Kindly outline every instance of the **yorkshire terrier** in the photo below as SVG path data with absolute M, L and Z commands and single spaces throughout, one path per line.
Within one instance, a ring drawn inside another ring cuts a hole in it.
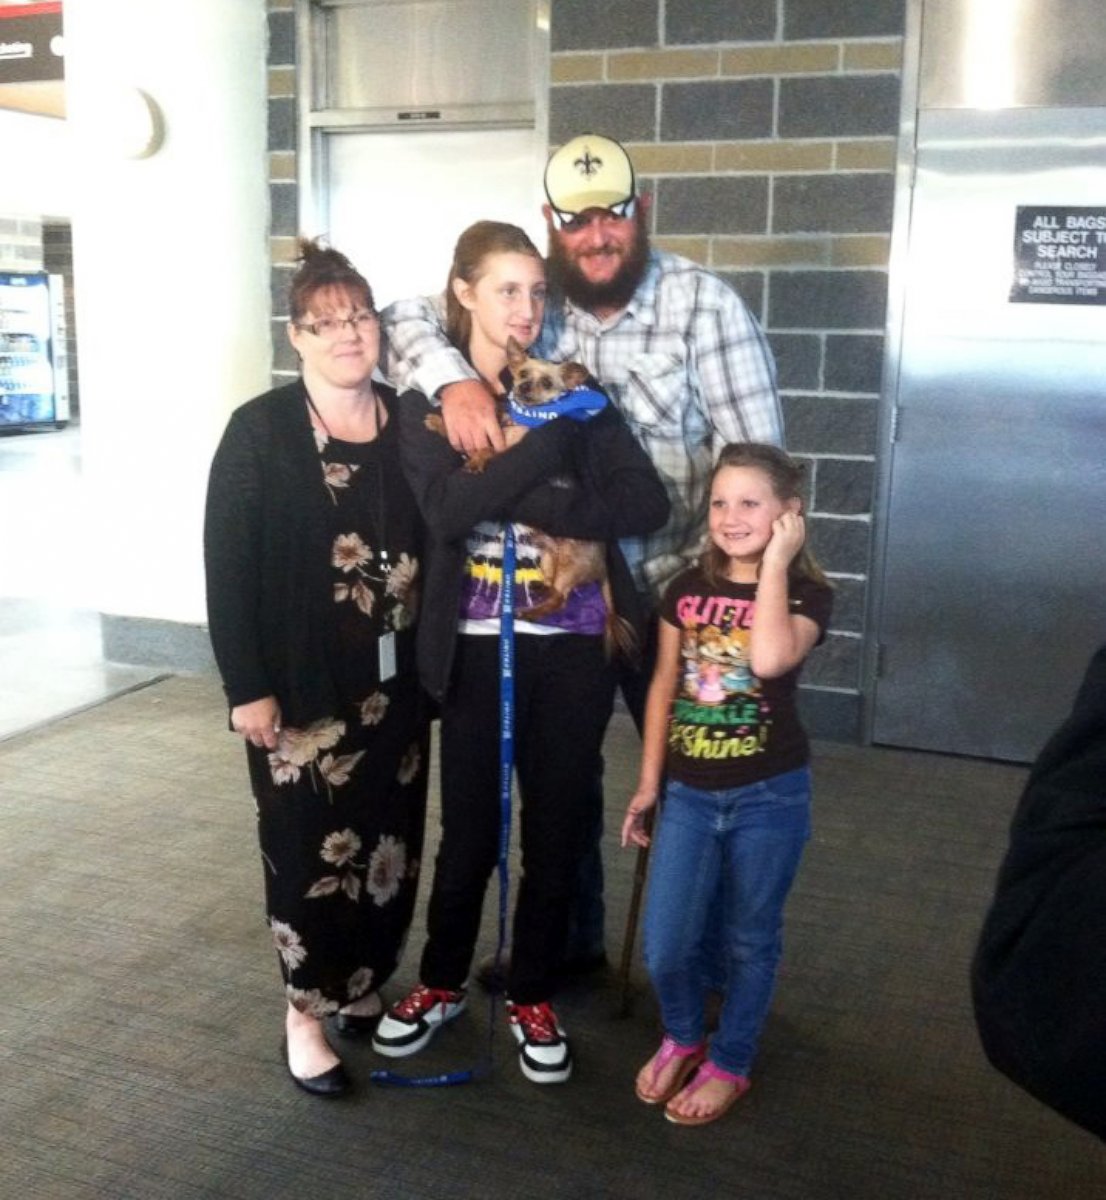
M 514 397 L 518 403 L 529 406 L 541 405 L 584 383 L 588 377 L 588 371 L 582 364 L 571 362 L 559 364 L 530 357 L 516 339 L 509 337 L 507 344 L 508 367 L 512 376 Z M 515 423 L 511 418 L 506 400 L 499 399 L 496 406 L 497 419 L 504 432 L 508 449 L 519 442 L 527 431 L 527 426 Z M 499 452 L 488 448 L 467 456 L 463 469 L 471 473 L 482 473 L 488 463 Z M 432 431 L 446 436 L 444 421 L 439 413 L 426 415 L 424 423 Z

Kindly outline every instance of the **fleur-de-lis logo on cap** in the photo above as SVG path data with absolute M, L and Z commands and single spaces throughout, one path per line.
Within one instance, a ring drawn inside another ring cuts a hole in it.
M 573 165 L 587 178 L 599 172 L 603 165 L 603 161 L 600 157 L 592 155 L 589 149 L 585 148 L 583 155 L 575 160 Z

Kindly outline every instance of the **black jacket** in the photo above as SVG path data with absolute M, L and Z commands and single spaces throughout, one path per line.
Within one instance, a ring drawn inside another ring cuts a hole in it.
M 209 477 L 204 534 L 209 634 L 230 707 L 275 694 L 287 725 L 301 725 L 336 711 L 340 700 L 330 665 L 335 652 L 327 640 L 333 613 L 332 583 L 329 571 L 328 501 L 301 380 L 245 403 L 232 414 L 215 455 Z M 391 417 L 380 433 L 387 488 L 397 501 L 389 505 L 389 518 L 405 524 L 397 534 L 418 545 L 417 514 L 399 464 L 395 392 L 376 385 Z M 400 662 L 413 660 L 413 631 L 398 634 Z
M 1093 657 L 1069 718 L 1049 741 L 1034 765 L 1012 824 L 1010 846 L 998 877 L 995 896 L 972 965 L 972 989 L 977 1024 L 986 1053 L 996 1067 L 1036 1097 L 1106 1140 L 1106 650 L 1104 646 Z
M 660 477 L 613 404 L 585 423 L 563 418 L 531 430 L 516 446 L 493 458 L 479 475 L 461 470 L 464 460 L 442 435 L 425 428 L 425 416 L 436 411 L 419 392 L 405 392 L 398 400 L 403 464 L 426 525 L 425 573 L 417 643 L 419 671 L 423 685 L 434 698 L 441 699 L 448 685 L 456 640 L 468 532 L 481 520 L 510 520 L 527 524 L 552 535 L 608 542 L 608 566 L 616 610 L 641 631 L 644 615 L 630 573 L 617 546 L 617 538 L 647 533 L 662 526 L 669 516 L 669 501 Z M 565 477 L 574 482 L 568 488 L 549 481 Z

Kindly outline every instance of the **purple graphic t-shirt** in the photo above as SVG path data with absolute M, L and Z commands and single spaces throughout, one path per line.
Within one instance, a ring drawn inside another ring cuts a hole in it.
M 529 526 L 515 524 L 516 556 L 514 601 L 516 628 L 521 632 L 540 626 L 543 631 L 603 635 L 606 623 L 606 606 L 599 583 L 591 582 L 574 588 L 563 608 L 536 623 L 523 620 L 517 614 L 543 601 L 547 593 L 540 565 L 540 552 Z M 498 621 L 502 608 L 502 592 L 504 533 L 502 524 L 481 521 L 467 536 L 467 552 L 459 615 L 462 622 Z

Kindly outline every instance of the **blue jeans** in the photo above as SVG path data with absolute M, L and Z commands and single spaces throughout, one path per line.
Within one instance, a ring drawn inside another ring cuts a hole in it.
M 722 914 L 721 952 L 725 960 L 726 989 L 718 1029 L 711 1042 L 710 1059 L 720 1068 L 738 1074 L 748 1075 L 772 997 L 782 946 L 782 912 L 810 832 L 810 768 L 803 767 L 748 786 L 722 791 L 702 791 L 670 780 L 660 813 L 652 861 L 644 924 L 644 958 L 659 1001 L 665 1030 L 680 1045 L 697 1045 L 704 1038 L 704 992 L 708 981 L 718 976 L 718 965 L 704 960 L 712 918 Z

